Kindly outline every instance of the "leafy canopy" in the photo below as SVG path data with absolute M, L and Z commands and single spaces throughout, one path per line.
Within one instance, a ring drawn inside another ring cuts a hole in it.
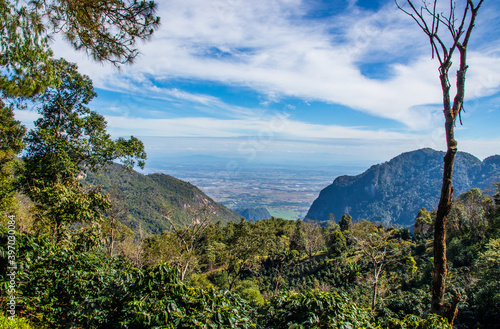
M 106 130 L 107 124 L 103 116 L 89 109 L 87 105 L 96 95 L 89 77 L 78 73 L 76 65 L 61 59 L 54 62 L 60 73 L 61 85 L 57 88 L 47 88 L 46 92 L 41 96 L 38 111 L 42 117 L 35 122 L 35 129 L 29 132 L 25 140 L 27 145 L 23 159 L 25 164 L 24 189 L 33 201 L 38 205 L 39 217 L 51 222 L 57 242 L 62 238 L 65 225 L 99 223 L 103 221 L 103 215 L 111 206 L 107 196 L 102 193 L 100 187 L 83 186 L 81 179 L 89 171 L 95 171 L 116 160 L 121 160 L 130 170 L 136 163 L 143 168 L 146 155 L 142 142 L 133 136 L 128 140 L 121 138 L 113 140 Z

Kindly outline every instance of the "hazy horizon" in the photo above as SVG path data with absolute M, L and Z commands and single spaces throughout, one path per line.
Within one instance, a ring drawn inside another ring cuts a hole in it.
M 427 147 L 441 150 L 445 149 L 444 122 L 437 60 L 432 60 L 428 39 L 411 18 L 399 11 L 392 0 L 289 0 L 257 0 L 249 2 L 233 0 L 162 0 L 157 3 L 161 26 L 150 41 L 136 45 L 141 53 L 134 64 L 118 70 L 112 65 L 92 62 L 84 53 L 76 51 L 56 35 L 53 45 L 54 53 L 78 64 L 80 71 L 92 78 L 98 96 L 89 106 L 106 117 L 112 137 L 136 136 L 143 140 L 151 159 L 158 160 L 174 155 L 198 153 L 237 157 L 256 162 L 304 162 L 363 165 L 386 161 L 400 153 Z M 500 50 L 500 1 L 486 1 L 482 6 L 469 44 L 465 110 L 461 118 L 464 125 L 457 125 L 456 134 L 459 150 L 471 153 L 481 159 L 500 152 Z M 37 116 L 34 112 L 16 110 L 16 117 L 29 127 Z M 455 67 L 451 67 L 450 78 L 454 78 Z

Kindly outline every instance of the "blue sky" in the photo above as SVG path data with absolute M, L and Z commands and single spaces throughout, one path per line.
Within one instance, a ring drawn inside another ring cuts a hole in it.
M 432 60 L 427 38 L 410 18 L 397 10 L 393 0 L 358 1 L 352 0 L 157 0 L 162 24 L 151 41 L 139 45 L 141 54 L 134 65 L 117 70 L 112 65 L 92 63 L 84 53 L 74 51 L 62 41 L 56 40 L 53 46 L 56 54 L 78 63 L 81 71 L 92 78 L 99 96 L 90 106 L 106 117 L 113 137 L 135 135 L 144 140 L 151 160 L 158 161 L 183 155 L 204 154 L 238 158 L 248 161 L 294 162 L 371 164 L 388 160 L 399 153 L 425 147 L 445 149 L 441 95 L 436 60 Z M 469 49 L 469 68 L 467 77 L 466 110 L 462 117 L 464 125 L 457 127 L 456 137 L 460 148 L 481 158 L 500 153 L 500 25 L 500 2 L 489 0 L 482 5 Z M 26 123 L 32 119 L 33 113 L 17 113 Z

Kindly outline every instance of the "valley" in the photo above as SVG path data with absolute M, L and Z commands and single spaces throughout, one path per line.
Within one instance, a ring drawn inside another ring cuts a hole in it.
M 197 186 L 205 193 L 216 201 L 231 209 L 263 207 L 267 208 L 272 216 L 287 219 L 304 218 L 313 201 L 318 197 L 320 191 L 331 183 L 339 175 L 361 173 L 363 168 L 323 167 L 280 165 L 275 164 L 243 165 L 232 167 L 228 163 L 214 161 L 201 163 L 191 163 L 187 161 L 183 163 L 177 162 L 165 163 L 154 171 L 168 174 Z

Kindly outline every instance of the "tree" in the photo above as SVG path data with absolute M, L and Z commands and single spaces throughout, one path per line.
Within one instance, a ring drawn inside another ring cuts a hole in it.
M 191 207 L 186 209 L 187 216 L 182 221 L 181 227 L 177 227 L 172 220 L 171 215 L 168 211 L 164 218 L 169 222 L 172 236 L 176 238 L 176 242 L 177 246 L 173 264 L 180 268 L 181 280 L 185 280 L 188 270 L 193 270 L 194 265 L 198 262 L 196 253 L 200 245 L 201 239 L 208 227 L 213 221 L 213 212 L 209 205 L 207 200 L 203 200 L 205 201 L 198 209 Z
M 429 39 L 433 58 L 437 58 L 439 62 L 439 76 L 443 97 L 443 109 L 445 120 L 445 130 L 447 146 L 447 150 L 444 160 L 443 180 L 440 200 L 438 206 L 434 229 L 434 264 L 431 312 L 445 316 L 452 324 L 458 310 L 458 305 L 460 297 L 457 291 L 453 293 L 454 298 L 450 305 L 445 305 L 445 292 L 447 272 L 446 243 L 446 224 L 451 205 L 453 169 L 457 151 L 457 142 L 454 135 L 456 121 L 464 107 L 465 87 L 465 78 L 468 67 L 467 62 L 467 55 L 468 45 L 478 12 L 484 0 L 479 0 L 476 5 L 474 0 L 467 0 L 461 12 L 456 3 L 450 0 L 448 13 L 440 13 L 437 8 L 438 0 L 429 2 L 423 1 L 419 10 L 411 0 L 404 1 L 411 7 L 406 9 L 395 0 L 397 6 L 414 20 Z M 456 77 L 456 93 L 452 104 L 450 93 L 451 86 L 449 77 L 449 73 L 456 50 L 459 54 L 459 67 Z M 445 31 L 440 30 L 441 26 Z
M 117 65 L 132 62 L 139 52 L 134 47 L 137 41 L 147 39 L 159 25 L 159 17 L 155 17 L 156 5 L 153 1 L 121 0 L 104 1 L 92 0 L 77 1 L 73 0 L 53 0 L 17 1 L 0 0 L 0 106 L 1 110 L 0 133 L 3 139 L 10 143 L 3 143 L 0 150 L 0 188 L 5 193 L 0 193 L 0 205 L 12 204 L 13 168 L 16 164 L 15 157 L 20 151 L 18 142 L 11 144 L 16 139 L 21 140 L 25 129 L 18 121 L 13 120 L 12 102 L 20 103 L 23 99 L 37 97 L 48 87 L 55 87 L 61 82 L 50 45 L 51 34 L 62 32 L 75 49 L 87 51 L 95 61 L 109 61 Z M 13 139 L 4 139 L 4 133 L 11 134 Z
M 66 39 L 78 50 L 85 50 L 95 61 L 109 61 L 117 65 L 132 62 L 139 52 L 134 47 L 137 41 L 149 38 L 159 25 L 159 17 L 155 17 L 156 5 L 153 1 L 121 0 L 104 1 L 94 0 L 37 0 L 26 2 L 0 0 L 0 7 L 0 81 L 0 89 L 3 97 L 29 97 L 41 93 L 47 87 L 58 83 L 57 72 L 53 65 L 52 52 L 49 45 L 52 33 L 63 33 Z
M 486 246 L 486 251 L 480 254 L 480 256 L 476 263 L 480 279 L 477 286 L 476 296 L 477 302 L 483 311 L 484 316 L 482 317 L 481 322 L 489 323 L 492 328 L 500 322 L 500 294 L 498 293 L 500 290 L 500 280 L 497 279 L 500 277 L 500 238 L 490 239 Z
M 325 245 L 325 241 L 323 235 L 320 225 L 314 221 L 311 221 L 303 223 L 302 228 L 304 232 L 305 240 L 305 249 L 308 256 L 312 257 L 314 253 L 324 249 Z
M 14 196 L 17 189 L 18 178 L 15 175 L 21 164 L 17 157 L 23 148 L 24 146 L 22 140 L 26 130 L 14 117 L 11 107 L 6 107 L 0 99 L 0 212 L 13 210 Z
M 130 63 L 137 57 L 138 51 L 134 46 L 137 40 L 148 39 L 159 25 L 160 18 L 155 16 L 156 6 L 155 1 L 135 0 L 110 0 L 112 1 L 88 0 L 79 1 L 73 0 L 36 0 L 32 2 L 32 7 L 37 9 L 42 15 L 47 18 L 48 26 L 53 31 L 62 32 L 67 40 L 78 50 L 85 50 L 95 61 L 109 61 L 116 64 Z
M 355 224 L 349 234 L 350 239 L 355 242 L 355 247 L 363 256 L 367 258 L 372 268 L 373 280 L 371 309 L 375 309 L 378 295 L 378 286 L 385 267 L 391 262 L 395 262 L 402 253 L 404 248 L 404 243 L 394 236 L 394 230 L 386 229 L 381 226 L 377 226 L 367 221 L 360 221 Z
M 424 237 L 427 232 L 431 226 L 432 224 L 432 219 L 430 214 L 425 207 L 421 209 L 420 209 L 415 220 L 414 228 L 415 230 L 415 234 L 420 234 L 420 237 Z
M 0 91 L 2 99 L 16 97 L 30 97 L 43 91 L 45 87 L 52 85 L 57 81 L 51 59 L 52 52 L 49 46 L 49 39 L 44 27 L 40 13 L 20 5 L 18 1 L 10 1 L 0 0 Z
M 339 225 L 342 232 L 348 231 L 352 229 L 353 225 L 352 221 L 352 217 L 353 216 L 344 214 L 339 222 Z
M 491 198 L 484 196 L 480 189 L 474 188 L 469 191 L 462 193 L 454 202 L 448 216 L 449 226 L 447 231 L 455 236 L 464 236 L 470 241 L 478 242 L 485 238 L 489 229 L 488 218 L 491 212 L 493 212 L 493 206 Z
M 227 275 L 229 290 L 231 291 L 243 272 L 248 271 L 253 272 L 260 266 L 262 258 L 267 256 L 267 252 L 272 244 L 272 235 L 268 229 L 262 225 L 254 224 L 243 219 L 238 223 L 230 223 L 229 225 L 233 226 L 233 232 L 226 241 L 227 251 Z
M 123 222 L 127 220 L 129 213 L 128 209 L 123 205 L 125 197 L 120 191 L 117 185 L 113 185 L 110 190 L 109 195 L 111 206 L 109 210 L 107 219 L 106 224 L 106 235 L 109 240 L 107 241 L 108 245 L 108 250 L 109 256 L 113 256 L 114 251 L 116 242 L 123 242 L 128 236 L 132 237 L 134 234 L 130 228 L 126 226 Z
M 110 205 L 108 197 L 103 194 L 100 187 L 84 186 L 80 180 L 89 170 L 96 171 L 116 160 L 121 160 L 128 168 L 132 168 L 136 162 L 143 168 L 146 156 L 142 142 L 132 136 L 128 141 L 122 138 L 113 141 L 106 131 L 107 126 L 104 117 L 89 109 L 87 105 L 96 95 L 89 77 L 78 73 L 76 65 L 61 59 L 54 62 L 60 73 L 61 85 L 57 88 L 49 88 L 41 97 L 38 112 L 43 116 L 35 122 L 35 129 L 29 132 L 25 140 L 27 145 L 24 159 L 25 167 L 24 190 L 37 205 L 40 219 L 50 222 L 55 240 L 60 242 L 66 228 L 73 227 L 78 223 L 83 229 L 87 224 L 94 226 L 90 231 L 97 232 L 93 228 L 100 225 Z
M 298 219 L 295 224 L 295 229 L 293 234 L 290 240 L 290 250 L 296 250 L 300 253 L 306 252 L 306 239 L 305 230 L 304 228 L 305 224 L 302 220 Z
M 494 184 L 497 188 L 497 190 L 493 197 L 494 201 L 494 206 L 491 223 L 492 231 L 497 234 L 500 234 L 500 182 L 498 182 Z
M 347 247 L 346 243 L 346 239 L 342 232 L 339 230 L 333 230 L 333 231 L 329 233 L 329 235 L 327 245 L 328 250 L 330 255 L 337 257 L 341 255 L 346 251 Z

